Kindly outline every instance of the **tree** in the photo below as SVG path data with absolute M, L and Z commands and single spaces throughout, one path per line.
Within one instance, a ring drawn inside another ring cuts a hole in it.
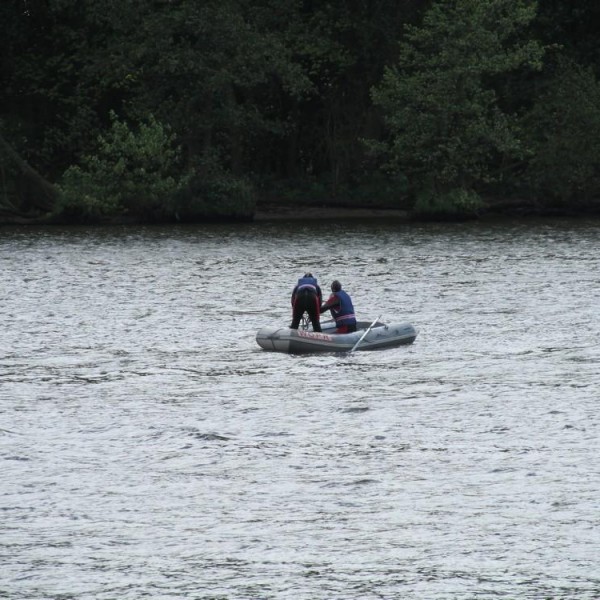
M 292 94 L 299 94 L 311 86 L 300 67 L 291 60 L 290 50 L 285 43 L 285 24 L 293 20 L 294 14 L 287 10 L 294 2 L 262 2 L 257 6 L 248 0 L 209 0 L 202 2 L 185 0 L 177 3 L 146 4 L 135 29 L 118 50 L 122 63 L 132 83 L 135 100 L 125 106 L 130 117 L 139 118 L 152 110 L 160 120 L 171 125 L 181 139 L 189 166 L 193 167 L 204 154 L 218 154 L 223 164 L 235 174 L 240 174 L 247 167 L 254 137 L 283 127 L 269 105 L 277 102 L 269 97 L 269 88 L 283 89 Z
M 492 180 L 492 169 L 505 155 L 520 155 L 521 145 L 514 115 L 503 113 L 493 83 L 495 78 L 522 68 L 539 69 L 544 49 L 536 42 L 526 38 L 526 29 L 535 16 L 535 4 L 526 0 L 439 0 L 428 10 L 420 27 L 407 26 L 397 64 L 386 69 L 382 82 L 373 91 L 374 102 L 383 109 L 390 132 L 388 166 L 393 172 L 406 172 L 418 198 L 417 208 L 434 207 L 432 203 L 442 203 L 438 209 L 463 212 L 477 208 L 477 199 L 471 192 Z
M 306 68 L 313 86 L 313 93 L 299 106 L 298 137 L 302 155 L 310 159 L 310 172 L 329 180 L 331 193 L 335 196 L 373 174 L 362 139 L 367 136 L 378 135 L 382 126 L 379 111 L 374 109 L 370 93 L 371 87 L 381 80 L 384 64 L 395 59 L 397 55 L 397 36 L 403 25 L 417 19 L 430 0 L 412 0 L 401 2 L 394 0 L 333 0 L 326 3 L 305 3 L 298 23 L 302 28 L 302 33 L 297 39 L 297 58 Z
M 566 58 L 559 58 L 553 76 L 544 82 L 544 87 L 533 107 L 523 118 L 523 128 L 527 135 L 530 156 L 524 178 L 534 196 L 543 199 L 546 203 L 562 206 L 585 204 L 600 196 L 600 84 L 591 67 L 583 67 Z
M 600 40 L 598 33 L 600 26 L 600 3 L 596 0 L 573 0 L 567 3 L 560 0 L 538 0 L 538 15 L 534 26 L 543 43 L 549 45 L 559 45 L 562 49 L 562 53 L 575 63 L 593 68 L 596 76 L 600 76 Z
M 118 37 L 117 31 L 107 29 L 103 13 L 118 21 L 117 12 L 130 3 L 110 4 L 105 0 L 58 0 L 51 2 L 31 0 L 8 0 L 0 4 L 0 79 L 0 117 L 3 134 L 13 151 L 5 172 L 10 190 L 11 202 L 17 212 L 28 212 L 32 207 L 44 212 L 48 207 L 41 180 L 56 182 L 67 167 L 91 150 L 98 134 L 107 122 L 110 108 L 118 109 L 124 94 L 118 71 L 111 63 L 112 53 L 108 50 Z M 133 21 L 124 18 L 121 12 L 121 23 Z M 26 163 L 31 169 L 22 169 Z
M 104 134 L 98 136 L 98 150 L 94 154 L 83 156 L 82 165 L 72 166 L 64 173 L 61 198 L 57 211 L 60 216 L 80 221 L 94 221 L 117 217 L 126 216 L 139 220 L 165 220 L 173 217 L 174 209 L 172 198 L 179 185 L 173 176 L 178 158 L 178 149 L 175 144 L 175 136 L 151 115 L 148 123 L 142 123 L 134 130 L 119 120 L 114 111 L 111 115 L 112 127 Z

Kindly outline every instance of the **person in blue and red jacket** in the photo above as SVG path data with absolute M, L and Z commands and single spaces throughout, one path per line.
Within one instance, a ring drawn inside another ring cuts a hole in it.
M 336 323 L 336 333 L 348 333 L 355 332 L 357 328 L 353 304 L 350 297 L 342 288 L 341 284 L 338 280 L 334 280 L 331 285 L 332 294 L 329 298 L 320 308 L 321 314 L 329 309 Z
M 298 329 L 300 321 L 306 311 L 307 312 L 315 332 L 321 332 L 320 320 L 320 308 L 322 301 L 322 291 L 318 284 L 317 279 L 313 277 L 311 273 L 307 273 L 299 279 L 293 290 L 291 299 L 293 310 L 293 318 L 290 329 Z

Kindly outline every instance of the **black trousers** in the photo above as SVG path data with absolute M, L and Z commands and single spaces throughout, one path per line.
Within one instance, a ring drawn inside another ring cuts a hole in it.
M 291 329 L 298 329 L 300 321 L 306 311 L 308 315 L 313 327 L 313 331 L 317 332 L 321 332 L 320 319 L 319 321 L 320 309 L 320 302 L 317 294 L 309 292 L 301 292 L 294 298 L 293 309 L 293 318 L 292 323 L 290 326 Z

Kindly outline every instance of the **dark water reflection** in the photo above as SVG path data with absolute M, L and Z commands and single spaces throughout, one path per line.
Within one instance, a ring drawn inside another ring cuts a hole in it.
M 577 221 L 444 225 L 409 225 L 375 221 L 366 223 L 266 222 L 240 226 L 156 228 L 0 230 L 0 560 L 0 596 L 13 599 L 212 598 L 600 598 L 598 439 L 600 252 L 600 222 Z M 253 339 L 259 326 L 289 321 L 289 293 L 296 278 L 308 268 L 325 284 L 338 277 L 352 294 L 360 317 L 412 321 L 420 332 L 415 345 L 373 353 L 296 357 L 262 352 Z

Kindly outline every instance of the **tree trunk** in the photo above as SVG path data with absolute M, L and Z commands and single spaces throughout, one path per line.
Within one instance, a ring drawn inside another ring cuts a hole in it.
M 55 207 L 58 196 L 58 192 L 55 186 L 47 180 L 25 161 L 13 148 L 0 132 L 0 157 L 4 156 L 4 162 L 15 165 L 26 180 L 30 183 L 35 191 L 31 198 L 27 198 L 35 209 L 46 212 L 50 212 Z

